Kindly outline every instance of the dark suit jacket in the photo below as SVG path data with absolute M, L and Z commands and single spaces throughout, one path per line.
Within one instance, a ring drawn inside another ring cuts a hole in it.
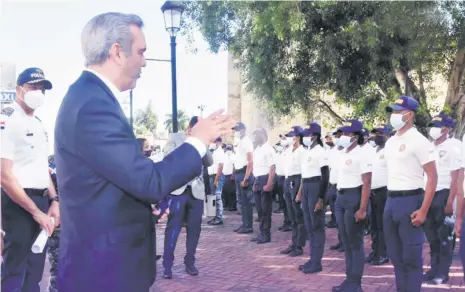
M 77 81 L 71 86 L 64 98 L 57 117 L 55 132 L 55 158 L 60 192 L 61 228 L 59 271 L 59 292 L 147 292 L 155 279 L 155 235 L 150 204 L 156 203 L 200 174 L 202 166 L 202 159 L 194 147 L 184 143 L 159 163 L 154 163 L 143 155 L 129 123 L 116 99 L 109 88 L 93 73 L 84 71 Z

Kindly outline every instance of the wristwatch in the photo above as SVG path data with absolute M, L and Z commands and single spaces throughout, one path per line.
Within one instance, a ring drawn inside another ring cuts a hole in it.
M 54 197 L 49 199 L 49 202 L 52 203 L 54 201 L 59 202 L 59 196 L 54 196 Z

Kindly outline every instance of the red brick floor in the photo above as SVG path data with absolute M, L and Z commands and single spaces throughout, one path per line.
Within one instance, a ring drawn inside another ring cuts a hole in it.
M 161 260 L 158 265 L 158 275 L 156 281 L 150 291 L 197 292 L 246 291 L 250 292 L 255 291 L 271 292 L 278 291 L 331 291 L 331 287 L 343 281 L 344 277 L 344 259 L 342 253 L 331 251 L 327 248 L 336 242 L 336 229 L 327 229 L 326 249 L 323 261 L 323 272 L 315 275 L 306 275 L 296 270 L 297 266 L 304 263 L 308 258 L 308 247 L 305 248 L 304 256 L 296 258 L 280 255 L 279 251 L 289 244 L 291 233 L 276 231 L 277 227 L 282 221 L 282 215 L 273 214 L 272 242 L 261 246 L 249 241 L 251 235 L 241 235 L 231 232 L 239 223 L 240 217 L 234 213 L 226 212 L 224 225 L 217 228 L 204 224 L 197 253 L 197 266 L 201 274 L 196 277 L 189 276 L 184 271 L 183 259 L 185 252 L 185 229 L 181 234 L 178 243 L 172 281 L 161 279 L 162 270 Z M 384 266 L 375 267 L 366 264 L 363 280 L 363 287 L 365 292 L 384 291 L 396 291 L 393 268 L 390 263 Z M 462 268 L 457 255 L 455 255 L 450 274 L 451 279 L 447 285 L 439 286 L 424 285 L 422 291 L 465 291 Z M 162 253 L 164 225 L 159 225 L 157 246 L 160 254 Z M 424 253 L 425 269 L 429 268 L 428 246 L 426 243 Z M 43 282 L 44 292 L 49 273 L 45 272 Z M 367 235 L 365 242 L 365 248 L 370 247 L 370 241 Z M 257 222 L 254 229 L 258 231 Z

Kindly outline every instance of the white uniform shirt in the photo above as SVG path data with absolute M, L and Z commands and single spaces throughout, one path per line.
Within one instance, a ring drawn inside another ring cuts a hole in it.
M 226 151 L 224 155 L 224 161 L 223 170 L 223 174 L 228 176 L 233 174 L 234 168 L 234 164 L 235 154 L 231 151 Z
M 275 167 L 275 174 L 278 176 L 285 176 L 285 155 L 284 151 L 280 153 L 276 152 L 274 155 Z
M 287 155 L 286 159 L 288 159 L 286 175 L 286 177 L 288 177 L 296 175 L 301 175 L 302 172 L 301 167 L 301 157 L 305 151 L 305 149 L 301 144 L 298 148 L 293 151 L 293 147 L 291 147 L 286 151 L 289 151 L 285 154 Z
M 363 183 L 362 178 L 362 174 L 368 173 L 372 172 L 372 162 L 370 158 L 373 156 L 366 155 L 366 150 L 359 146 L 357 146 L 349 152 L 346 152 L 346 150 L 342 150 L 339 155 L 339 161 L 337 164 L 338 173 L 337 188 L 342 189 L 353 188 L 361 186 Z
M 373 163 L 372 164 L 372 180 L 371 189 L 375 189 L 388 186 L 387 185 L 387 167 L 385 154 L 385 150 L 386 149 L 382 148 L 373 155 L 372 158 Z M 375 150 L 376 152 L 376 147 Z
M 216 175 L 218 170 L 218 166 L 221 164 L 225 165 L 224 164 L 224 160 L 225 160 L 223 148 L 219 147 L 212 152 L 213 162 L 212 166 L 208 167 L 208 174 L 211 175 Z
M 40 120 L 33 116 L 28 116 L 20 106 L 15 102 L 5 107 L 0 116 L 0 122 L 1 144 L 0 155 L 2 159 L 13 160 L 13 173 L 22 188 L 47 189 L 50 184 L 50 179 L 48 166 L 48 141 L 47 134 Z
M 403 191 L 419 189 L 424 187 L 424 172 L 423 165 L 435 160 L 433 144 L 415 128 L 411 128 L 401 136 L 396 135 L 387 140 L 385 147 L 385 155 L 388 173 L 388 189 L 392 191 Z
M 157 162 L 159 162 L 163 160 L 163 153 L 160 151 L 156 153 L 154 152 L 150 157 L 151 160 L 156 163 Z
M 253 153 L 253 144 L 249 138 L 247 137 L 243 137 L 239 142 L 236 148 L 236 150 L 235 169 L 238 170 L 243 168 L 247 166 L 248 163 L 247 156 L 248 153 Z
M 275 151 L 269 143 L 265 143 L 264 145 L 256 147 L 253 153 L 253 175 L 256 177 L 267 175 L 269 174 L 271 166 L 275 165 L 274 159 L 275 155 Z
M 365 151 L 366 151 L 365 153 L 369 155 L 373 155 L 373 157 L 376 153 L 376 148 L 370 145 L 370 143 L 367 143 L 360 147 Z
M 338 174 L 338 167 L 339 157 L 342 150 L 338 150 L 338 147 L 333 147 L 332 149 L 328 150 L 329 163 L 330 171 L 329 183 L 332 184 L 337 184 Z
M 435 156 L 438 177 L 438 181 L 436 191 L 439 191 L 445 189 L 450 189 L 451 181 L 451 172 L 460 169 L 462 165 L 462 157 L 458 147 L 454 143 L 451 139 L 446 139 L 444 142 L 438 145 L 434 145 L 435 149 L 434 157 Z M 425 187 L 427 180 L 427 176 L 425 173 L 424 177 Z
M 322 146 L 318 144 L 311 149 L 306 149 L 301 156 L 301 162 L 302 178 L 309 178 L 317 176 L 321 176 L 321 168 L 329 165 L 329 159 L 327 153 Z

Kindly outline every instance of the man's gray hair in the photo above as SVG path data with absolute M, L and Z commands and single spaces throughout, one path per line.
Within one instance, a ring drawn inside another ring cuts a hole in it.
M 140 28 L 144 25 L 142 20 L 139 16 L 132 14 L 126 14 L 114 12 L 110 12 L 95 16 L 87 23 L 82 32 L 81 39 L 82 50 L 85 58 L 85 66 L 96 65 L 101 65 L 109 58 L 109 50 L 114 43 L 118 43 L 121 47 L 126 56 L 130 56 L 133 40 L 133 36 L 129 26 L 134 25 Z

